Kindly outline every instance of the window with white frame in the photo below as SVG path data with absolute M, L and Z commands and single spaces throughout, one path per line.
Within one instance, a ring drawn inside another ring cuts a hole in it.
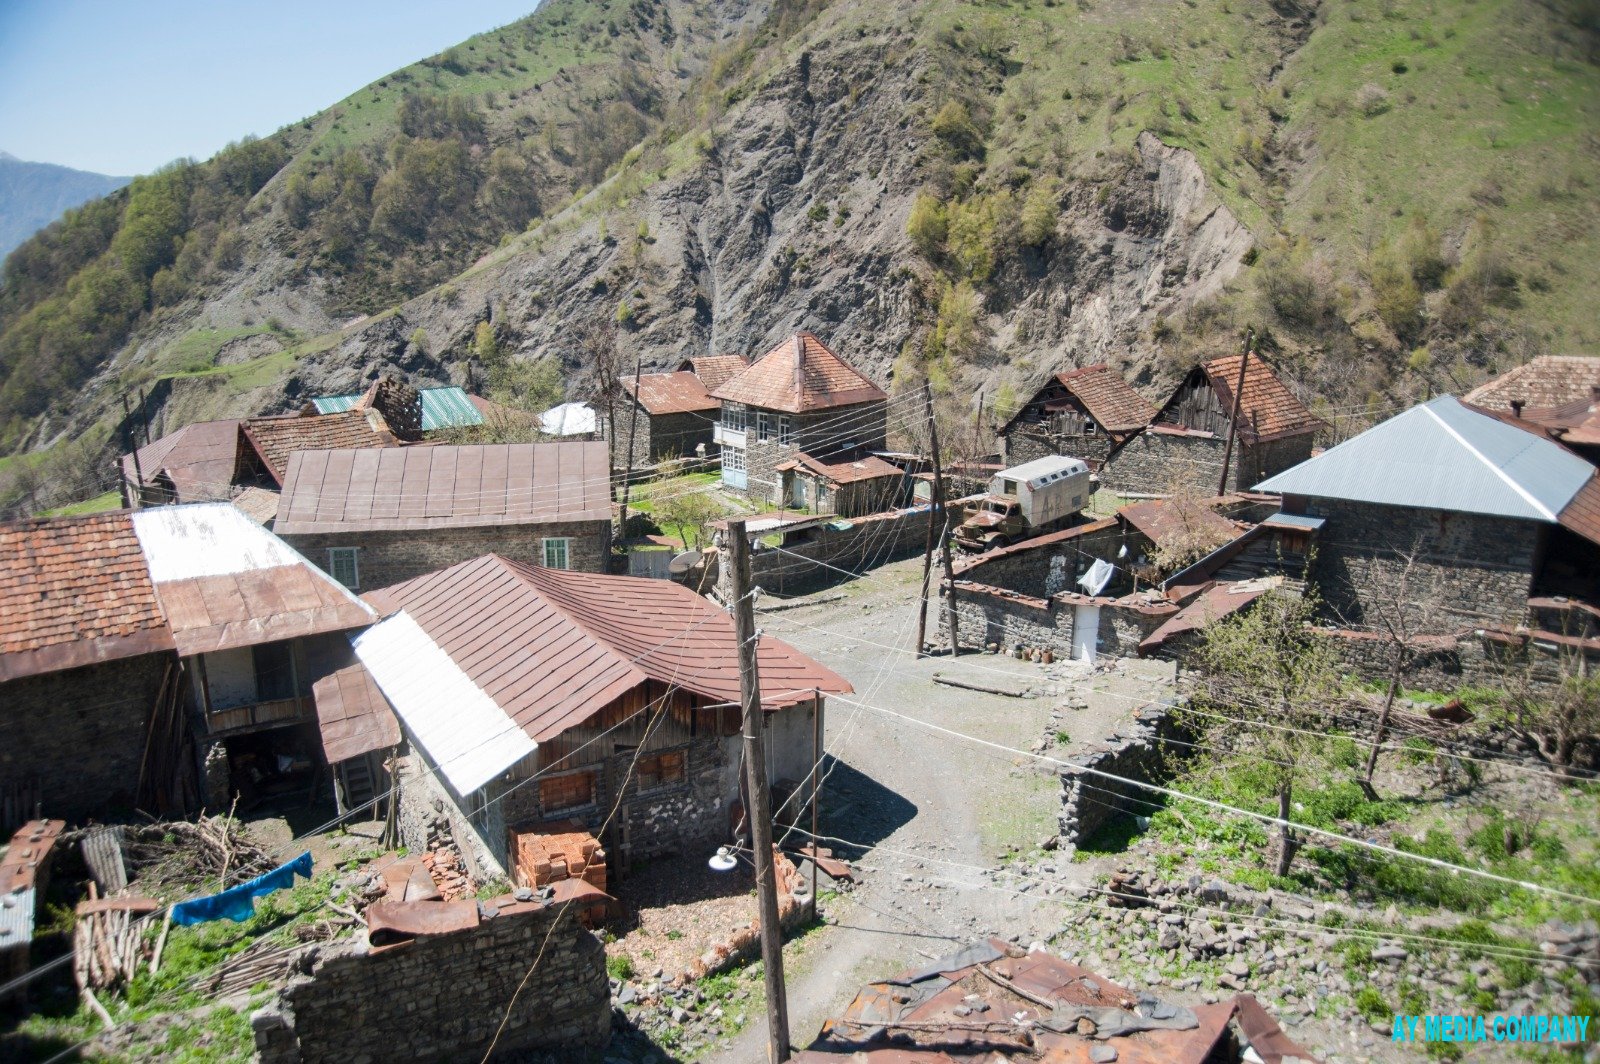
M 757 412 L 756 426 L 756 437 L 758 441 L 766 441 L 772 436 L 772 415 L 764 411 Z
M 777 433 L 778 441 L 781 445 L 788 446 L 793 445 L 793 419 L 787 415 L 778 415 L 777 420 Z
M 747 418 L 747 408 L 743 403 L 723 403 L 722 412 L 722 425 L 729 431 L 743 432 L 746 428 Z
M 337 581 L 348 588 L 354 590 L 360 587 L 358 556 L 358 547 L 328 548 L 328 573 Z
M 543 560 L 543 565 L 548 568 L 559 569 L 570 569 L 569 552 L 570 538 L 546 538 L 542 540 Z
M 736 472 L 743 472 L 747 470 L 746 453 L 742 447 L 724 446 L 721 453 L 722 465 L 724 469 Z

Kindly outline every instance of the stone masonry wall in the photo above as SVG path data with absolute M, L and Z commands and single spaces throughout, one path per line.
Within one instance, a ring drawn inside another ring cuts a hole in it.
M 1112 438 L 1104 433 L 1067 435 L 1047 432 L 1041 425 L 1017 425 L 1002 437 L 1004 448 L 1004 464 L 1010 467 L 1041 458 L 1059 455 L 1083 459 L 1095 467 L 1104 462 L 1112 448 Z
M 1471 631 L 1439 638 L 1438 644 L 1417 655 L 1403 676 L 1404 687 L 1449 692 L 1464 686 L 1503 687 L 1505 670 L 1527 671 L 1535 690 L 1553 691 L 1560 681 L 1564 654 L 1569 671 L 1576 668 L 1580 653 L 1591 676 L 1600 670 L 1600 648 L 1583 651 L 1567 648 L 1557 649 L 1539 639 L 1523 640 Z M 1344 668 L 1370 682 L 1385 682 L 1389 677 L 1390 648 L 1385 640 L 1372 638 L 1367 633 L 1336 630 L 1329 633 Z
M 1073 614 L 1072 608 L 1061 609 L 1055 602 L 1008 593 L 1000 589 L 983 589 L 958 582 L 956 605 L 958 632 L 962 647 L 981 649 L 992 643 L 1007 651 L 1018 644 L 1031 648 L 1049 648 L 1056 657 L 1065 660 L 1071 653 Z M 943 645 L 949 645 L 948 618 L 943 595 L 929 607 L 937 610 L 938 632 Z
M 596 1060 L 610 1038 L 610 998 L 603 944 L 562 907 L 534 904 L 498 912 L 473 930 L 423 937 L 373 953 L 363 942 L 321 949 L 307 975 L 296 977 L 282 989 L 275 1003 L 255 1013 L 251 1020 L 260 1064 L 359 1064 L 384 1058 L 423 1062 L 479 1058 L 493 1038 L 514 993 L 516 1000 L 495 1051 L 497 1056 L 532 1050 L 559 1050 L 568 1061 Z
M 1005 549 L 965 557 L 957 569 L 957 579 L 967 579 L 1030 596 L 1046 597 L 1074 588 L 1076 579 L 1098 558 L 1115 559 L 1118 548 L 1126 542 L 1131 556 L 1147 549 L 1148 541 L 1144 536 L 1120 526 L 1068 535 L 1058 533 L 1036 540 L 1025 541 Z M 1118 581 L 1126 579 L 1120 569 L 1108 588 L 1114 594 Z
M 1318 538 L 1312 576 L 1331 612 L 1345 625 L 1364 625 L 1375 607 L 1391 600 L 1405 564 L 1398 554 L 1416 547 L 1421 551 L 1410 581 L 1410 595 L 1417 601 L 1433 597 L 1439 605 L 1425 621 L 1428 632 L 1453 633 L 1466 627 L 1489 625 L 1514 627 L 1525 619 L 1535 557 L 1542 530 L 1536 522 L 1421 509 L 1312 498 L 1306 510 L 1327 520 Z
M 719 451 L 712 438 L 716 412 L 649 415 L 640 409 L 634 434 L 633 463 L 635 469 L 660 463 L 671 458 L 695 458 L 697 445 L 704 443 L 707 457 L 714 457 Z M 622 450 L 625 454 L 630 427 L 629 414 L 624 411 L 618 430 Z
M 588 572 L 604 572 L 610 545 L 610 522 L 591 521 L 541 524 L 285 535 L 280 537 L 322 569 L 329 569 L 328 549 L 334 547 L 357 547 L 361 591 L 381 588 L 493 552 L 513 560 L 537 564 L 543 563 L 541 539 L 569 537 L 569 569 Z
M 1179 485 L 1193 486 L 1207 496 L 1215 494 L 1227 441 L 1221 437 L 1160 432 L 1145 430 L 1113 453 L 1100 472 L 1102 487 L 1123 494 L 1169 494 Z M 1228 491 L 1248 491 L 1261 480 L 1309 459 L 1314 436 L 1308 433 L 1253 445 L 1237 444 L 1230 466 Z
M 852 519 L 850 528 L 839 532 L 824 526 L 813 531 L 814 541 L 784 547 L 781 551 L 762 547 L 751 556 L 753 584 L 773 594 L 799 594 L 835 584 L 847 578 L 839 569 L 855 574 L 922 552 L 925 546 L 930 509 L 914 509 Z M 951 509 L 958 509 L 959 503 L 951 502 Z
M 775 424 L 767 441 L 757 440 L 759 408 L 749 407 L 746 432 L 748 496 L 772 505 L 781 504 L 781 476 L 774 468 L 803 451 L 814 454 L 825 454 L 846 445 L 881 450 L 886 442 L 887 404 L 879 401 L 804 414 L 788 415 L 792 425 L 791 444 L 785 445 L 778 443 Z
M 1133 784 L 1086 773 L 1083 769 L 1093 769 L 1128 780 L 1159 784 L 1168 777 L 1166 755 L 1173 747 L 1166 739 L 1192 739 L 1165 708 L 1147 707 L 1140 710 L 1126 735 L 1115 733 L 1097 750 L 1072 756 L 1061 774 L 1062 802 L 1059 820 L 1059 836 L 1063 845 L 1080 846 L 1121 815 L 1148 816 L 1153 808 L 1148 802 L 1154 795 Z
M 144 748 L 146 726 L 168 663 L 175 660 L 171 654 L 149 654 L 0 683 L 0 790 L 12 785 L 37 786 L 43 814 L 73 821 L 133 806 Z

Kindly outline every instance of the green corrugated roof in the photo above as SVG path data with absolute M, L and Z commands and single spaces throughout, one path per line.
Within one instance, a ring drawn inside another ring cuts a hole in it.
M 426 432 L 446 428 L 472 426 L 484 423 L 482 415 L 462 388 L 452 386 L 424 389 L 420 390 L 422 405 L 422 430 Z M 313 398 L 312 402 L 319 413 L 336 413 L 351 409 L 361 397 L 361 392 L 349 395 Z

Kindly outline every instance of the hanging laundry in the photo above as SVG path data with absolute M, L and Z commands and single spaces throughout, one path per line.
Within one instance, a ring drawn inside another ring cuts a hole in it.
M 1099 594 L 1111 580 L 1115 566 L 1103 559 L 1097 559 L 1077 582 L 1084 589 L 1086 594 L 1093 596 Z
M 172 921 L 179 925 L 191 925 L 221 919 L 243 922 L 254 915 L 254 898 L 293 887 L 296 876 L 306 879 L 311 879 L 313 866 L 312 855 L 309 851 L 271 871 L 221 893 L 176 904 L 172 908 Z

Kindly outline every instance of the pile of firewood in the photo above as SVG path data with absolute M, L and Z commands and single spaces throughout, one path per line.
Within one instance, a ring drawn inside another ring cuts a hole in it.
M 134 896 L 100 897 L 91 882 L 88 900 L 78 904 L 74 943 L 74 976 L 83 998 L 110 1028 L 114 1023 L 95 995 L 95 990 L 113 990 L 130 984 L 139 969 L 147 963 L 154 972 L 166 935 L 166 926 L 162 927 L 159 937 L 152 935 L 146 916 L 161 909 L 161 904 L 153 898 Z
M 125 830 L 123 848 L 131 879 L 137 878 L 141 889 L 153 892 L 166 885 L 192 885 L 198 881 L 217 885 L 219 891 L 243 882 L 272 870 L 277 865 L 272 856 L 245 836 L 237 819 L 230 816 L 202 817 L 195 821 L 172 821 L 129 826 Z

